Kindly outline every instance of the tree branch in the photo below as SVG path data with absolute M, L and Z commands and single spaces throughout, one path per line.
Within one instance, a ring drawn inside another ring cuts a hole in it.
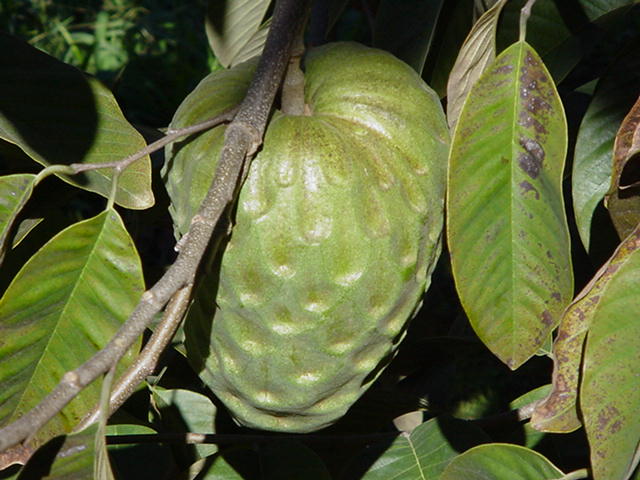
M 137 434 L 127 435 L 114 435 L 106 437 L 108 445 L 158 443 L 201 444 L 216 444 L 246 442 L 294 440 L 299 442 L 302 438 L 305 442 L 327 443 L 334 444 L 338 443 L 344 444 L 385 440 L 392 439 L 402 434 L 399 430 L 376 433 L 327 435 L 319 434 L 307 434 L 303 436 L 299 434 L 222 434 L 182 433 Z
M 134 393 L 136 386 L 154 371 L 161 354 L 173 337 L 184 315 L 188 306 L 193 285 L 189 284 L 174 293 L 165 310 L 163 317 L 135 361 L 119 379 L 111 391 L 108 410 L 109 417 L 116 410 Z M 80 431 L 97 421 L 100 413 L 97 405 L 74 430 Z
M 0 430 L 0 452 L 17 444 L 36 432 L 65 406 L 84 388 L 102 374 L 108 371 L 126 352 L 144 330 L 155 314 L 160 311 L 177 290 L 193 281 L 196 270 L 207 247 L 214 228 L 222 214 L 234 199 L 238 181 L 246 157 L 255 153 L 261 142 L 273 101 L 281 83 L 288 60 L 294 36 L 310 5 L 311 0 L 278 0 L 276 4 L 270 29 L 263 54 L 260 60 L 254 77 L 234 119 L 227 128 L 224 144 L 214 179 L 198 214 L 193 218 L 187 239 L 175 262 L 152 288 L 144 293 L 141 300 L 129 318 L 105 347 L 77 369 L 66 373 L 56 388 L 39 404 L 19 419 Z
M 234 107 L 212 118 L 196 124 L 181 128 L 169 130 L 164 136 L 153 142 L 142 149 L 128 156 L 116 161 L 101 163 L 73 163 L 69 165 L 52 165 L 45 168 L 39 173 L 35 182 L 36 184 L 50 175 L 55 174 L 75 175 L 87 171 L 102 169 L 112 168 L 119 174 L 134 162 L 162 148 L 166 145 L 182 137 L 195 134 L 227 122 L 232 121 L 238 110 L 238 107 Z

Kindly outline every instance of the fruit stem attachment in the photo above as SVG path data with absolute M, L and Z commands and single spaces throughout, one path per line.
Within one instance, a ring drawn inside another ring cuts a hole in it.
M 304 32 L 307 19 L 304 20 L 296 34 L 292 50 L 292 52 L 284 79 L 281 92 L 281 111 L 288 115 L 303 115 L 305 111 L 304 84 L 304 74 L 300 66 L 304 50 Z

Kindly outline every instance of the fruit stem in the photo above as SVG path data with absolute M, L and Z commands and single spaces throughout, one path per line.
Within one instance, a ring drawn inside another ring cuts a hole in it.
M 287 115 L 303 115 L 305 111 L 304 84 L 304 74 L 300 66 L 301 61 L 304 53 L 304 25 L 306 25 L 306 19 L 296 34 L 293 47 L 292 52 L 282 86 L 281 97 L 281 111 Z

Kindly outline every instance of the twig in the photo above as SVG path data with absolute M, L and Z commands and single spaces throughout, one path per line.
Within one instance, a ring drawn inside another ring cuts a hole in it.
M 238 111 L 238 107 L 234 107 L 212 118 L 196 124 L 181 128 L 169 130 L 167 134 L 138 151 L 117 161 L 101 163 L 75 163 L 68 165 L 50 165 L 39 172 L 34 182 L 36 185 L 45 178 L 53 174 L 74 175 L 87 171 L 110 168 L 114 169 L 118 175 L 132 163 L 162 148 L 166 145 L 182 137 L 201 132 L 232 120 Z
M 278 0 L 274 10 L 273 19 L 264 50 L 249 88 L 236 116 L 226 130 L 224 145 L 212 184 L 198 213 L 193 219 L 188 234 L 188 238 L 174 263 L 153 287 L 144 293 L 141 300 L 129 318 L 105 347 L 77 369 L 66 373 L 56 388 L 35 407 L 19 419 L 0 430 L 0 452 L 17 444 L 39 429 L 62 409 L 84 388 L 121 358 L 144 330 L 155 314 L 160 311 L 177 290 L 193 281 L 196 270 L 207 247 L 214 228 L 226 208 L 233 202 L 238 180 L 246 157 L 252 155 L 260 145 L 272 104 L 283 77 L 290 53 L 293 38 L 310 5 L 310 0 Z
M 514 410 L 485 417 L 471 420 L 473 423 L 481 427 L 494 427 L 503 425 L 507 423 L 515 421 L 519 422 L 527 420 L 530 418 L 539 401 L 534 401 Z
M 309 434 L 304 435 L 296 434 L 265 435 L 253 434 L 215 434 L 189 433 L 168 433 L 107 436 L 107 445 L 125 444 L 158 443 L 203 444 L 213 444 L 247 442 L 292 440 L 301 440 L 320 443 L 324 442 L 333 444 L 340 443 L 366 442 L 392 439 L 402 434 L 398 431 L 362 434 L 317 435 Z
M 116 410 L 134 393 L 136 386 L 154 371 L 161 354 L 173 337 L 181 321 L 188 306 L 192 288 L 192 284 L 188 284 L 173 295 L 164 312 L 163 317 L 135 361 L 119 379 L 111 392 L 108 411 L 109 416 Z M 97 405 L 74 430 L 81 431 L 99 419 L 99 410 Z
M 589 478 L 589 473 L 588 469 L 584 468 L 577 470 L 569 473 L 559 479 L 560 480 L 574 480 L 585 479 Z
M 526 38 L 526 28 L 528 20 L 531 14 L 531 10 L 536 1 L 537 0 L 528 0 L 526 4 L 521 8 L 521 11 L 519 27 L 519 41 L 524 42 Z
M 132 163 L 158 150 L 168 144 L 182 137 L 194 134 L 212 128 L 221 124 L 232 120 L 238 111 L 238 107 L 234 107 L 210 119 L 196 124 L 181 128 L 168 130 L 165 136 L 153 142 L 146 147 L 118 161 L 92 164 L 74 163 L 69 165 L 73 172 L 72 174 L 76 174 L 87 171 L 101 169 L 112 168 L 119 172 L 125 169 Z

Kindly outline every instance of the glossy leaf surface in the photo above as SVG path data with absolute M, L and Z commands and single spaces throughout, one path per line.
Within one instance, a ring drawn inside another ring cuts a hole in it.
M 637 411 L 640 404 L 640 390 L 638 386 L 638 360 L 640 356 L 640 325 L 638 321 L 640 308 L 640 225 L 623 242 L 614 256 L 615 261 L 608 264 L 604 274 L 607 284 L 603 287 L 598 304 L 593 313 L 585 346 L 580 393 L 580 406 L 591 450 L 591 464 L 595 480 L 626 480 L 634 469 L 633 458 L 640 442 L 640 418 Z
M 581 123 L 576 142 L 572 176 L 572 188 L 573 204 L 578 231 L 584 246 L 588 250 L 590 246 L 593 214 L 597 206 L 603 199 L 611 184 L 614 142 L 616 135 L 621 123 L 640 94 L 640 42 L 635 42 L 635 46 L 623 53 L 608 69 L 598 84 L 593 98 Z
M 516 369 L 544 345 L 572 294 L 572 279 L 567 221 L 565 217 L 561 186 L 567 142 L 566 124 L 562 107 L 552 80 L 535 52 L 527 43 L 516 43 L 500 55 L 475 84 L 463 109 L 455 131 L 450 157 L 448 205 L 448 238 L 455 281 L 463 306 L 477 334 L 490 350 L 512 369 Z
M 78 70 L 49 56 L 24 42 L 6 34 L 0 34 L 0 49 L 4 52 L 0 59 L 0 69 L 3 73 L 0 80 L 0 137 L 18 146 L 34 160 L 43 165 L 82 163 L 98 163 L 116 161 L 141 149 L 146 145 L 142 136 L 128 123 L 110 91 L 94 78 L 86 76 Z M 151 185 L 150 157 L 146 156 L 129 166 L 119 178 L 115 202 L 127 208 L 144 209 L 153 205 L 154 201 Z M 69 177 L 61 175 L 62 179 L 76 186 L 108 197 L 112 187 L 112 169 L 100 169 Z
M 524 447 L 508 444 L 488 444 L 476 447 L 453 459 L 442 475 L 438 480 L 556 480 L 562 477 L 563 473 L 548 460 L 538 453 Z
M 25 264 L 0 300 L 0 424 L 4 425 L 14 420 L 33 407 L 56 386 L 64 373 L 77 367 L 105 345 L 134 308 L 144 288 L 144 284 L 138 256 L 132 241 L 115 211 L 108 210 L 90 219 L 75 224 L 56 235 Z M 100 385 L 92 384 L 80 394 L 37 434 L 36 443 L 69 431 L 96 403 L 100 395 Z M 126 366 L 132 359 L 133 354 L 128 354 L 119 364 Z

